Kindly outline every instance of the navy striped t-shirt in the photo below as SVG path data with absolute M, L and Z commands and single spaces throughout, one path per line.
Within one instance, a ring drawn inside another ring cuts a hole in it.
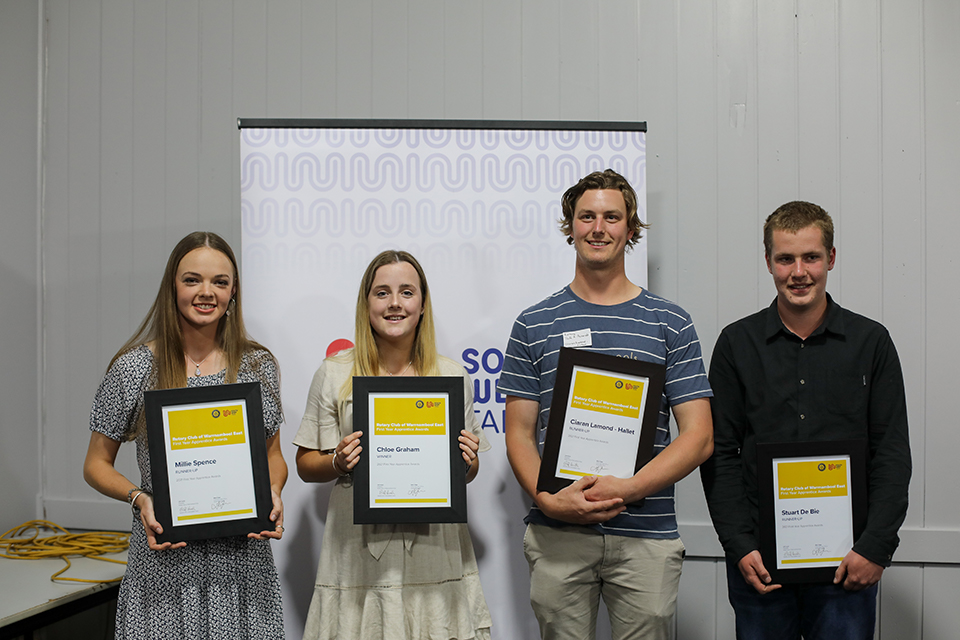
M 608 306 L 589 303 L 579 298 L 567 287 L 522 312 L 514 324 L 507 348 L 498 387 L 499 393 L 539 401 L 538 441 L 542 453 L 560 350 L 564 343 L 563 334 L 590 329 L 591 345 L 579 348 L 666 365 L 666 379 L 660 407 L 654 454 L 659 454 L 670 442 L 669 407 L 694 399 L 712 396 L 702 359 L 700 343 L 690 316 L 677 305 L 643 290 L 636 298 L 620 304 Z M 672 485 L 648 497 L 640 506 L 629 504 L 623 513 L 602 524 L 587 526 L 606 534 L 653 538 L 678 538 L 674 498 L 674 489 Z M 571 526 L 547 517 L 534 505 L 524 522 L 556 526 Z

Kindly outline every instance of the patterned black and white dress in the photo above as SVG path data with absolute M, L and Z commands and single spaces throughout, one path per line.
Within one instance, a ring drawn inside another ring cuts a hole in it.
M 115 638 L 122 640 L 185 638 L 264 639 L 284 638 L 280 586 L 269 541 L 234 537 L 187 542 L 187 547 L 171 551 L 153 551 L 148 548 L 144 529 L 138 516 L 134 516 L 127 568 L 119 591 Z M 139 346 L 120 356 L 106 374 L 97 392 L 91 413 L 90 429 L 120 442 L 143 410 L 143 392 L 148 388 L 154 357 L 147 346 Z M 243 356 L 237 382 L 260 381 L 263 386 L 264 425 L 267 437 L 273 436 L 281 426 L 282 412 L 279 402 L 279 379 L 275 362 L 265 351 L 254 351 Z M 135 441 L 142 488 L 153 491 L 145 431 L 141 429 Z M 189 387 L 224 384 L 225 371 L 212 375 L 188 378 Z

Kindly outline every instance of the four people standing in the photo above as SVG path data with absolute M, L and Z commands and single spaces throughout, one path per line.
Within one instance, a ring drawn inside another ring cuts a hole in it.
M 676 520 L 673 485 L 700 465 L 710 512 L 727 557 L 729 597 L 737 615 L 737 638 L 873 637 L 877 583 L 895 551 L 907 506 L 910 460 L 903 381 L 896 351 L 884 327 L 838 306 L 824 289 L 836 257 L 831 217 L 814 204 L 792 201 L 771 214 L 764 227 L 765 258 L 778 292 L 771 307 L 726 327 L 717 342 L 707 381 L 694 322 L 684 310 L 629 281 L 624 258 L 646 226 L 638 217 L 636 194 L 624 178 L 610 169 L 586 176 L 563 195 L 561 229 L 576 253 L 573 282 L 519 314 L 511 332 L 498 389 L 506 397 L 505 440 L 510 465 L 520 485 L 533 501 L 523 542 L 531 579 L 530 599 L 544 638 L 594 638 L 600 598 L 605 602 L 614 638 L 671 638 L 684 551 Z M 277 365 L 271 353 L 246 336 L 240 311 L 238 274 L 232 250 L 215 234 L 195 232 L 180 242 L 171 254 L 157 299 L 137 333 L 115 356 L 95 398 L 84 476 L 101 493 L 131 502 L 136 517 L 129 564 L 119 597 L 117 638 L 148 638 L 158 629 L 183 637 L 282 637 L 279 583 L 267 540 L 283 536 L 283 508 L 280 496 L 287 474 L 276 436 L 282 419 Z M 406 251 L 385 251 L 374 258 L 363 275 L 357 300 L 354 348 L 326 359 L 314 376 L 297 438 L 297 472 L 305 482 L 334 482 L 305 638 L 489 638 L 491 625 L 468 528 L 463 524 L 353 525 L 352 473 L 363 452 L 353 421 L 353 376 L 462 376 L 465 426 L 458 439 L 468 482 L 479 472 L 478 452 L 490 449 L 473 409 L 473 384 L 461 365 L 437 354 L 429 290 L 421 265 Z M 246 537 L 157 545 L 143 409 L 144 390 L 251 381 L 261 381 L 275 529 Z M 849 439 L 867 439 L 869 508 L 866 528 L 837 569 L 833 585 L 774 585 L 759 553 L 756 443 Z M 587 476 L 554 494 L 536 491 L 560 348 L 573 347 L 664 365 L 666 372 L 652 460 L 631 477 Z M 142 484 L 127 481 L 113 466 L 121 441 L 136 439 Z M 671 439 L 669 424 L 672 411 L 679 435 Z

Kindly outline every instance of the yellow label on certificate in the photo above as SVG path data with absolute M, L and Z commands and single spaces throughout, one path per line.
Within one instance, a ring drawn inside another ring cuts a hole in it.
M 446 398 L 432 397 L 376 397 L 374 401 L 374 435 L 446 435 Z
M 570 406 L 574 408 L 639 419 L 640 407 L 643 397 L 644 383 L 639 381 L 627 381 L 614 376 L 600 374 L 583 371 L 579 371 L 576 375 Z
M 847 466 L 849 462 L 845 459 L 835 459 L 833 460 L 809 460 L 777 463 L 778 490 L 780 499 L 848 496 L 847 478 Z
M 244 443 L 245 439 L 242 404 L 209 408 L 211 407 L 168 411 L 167 418 L 169 429 L 171 450 L 176 450 Z

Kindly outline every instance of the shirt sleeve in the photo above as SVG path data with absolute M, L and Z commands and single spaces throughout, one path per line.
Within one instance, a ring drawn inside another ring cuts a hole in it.
M 315 450 L 325 450 L 334 449 L 341 440 L 339 418 L 339 386 L 337 382 L 340 377 L 335 375 L 332 365 L 328 359 L 322 364 L 313 377 L 309 391 L 305 410 L 299 429 L 293 441 L 296 445 Z
M 734 364 L 731 342 L 726 330 L 719 336 L 711 361 L 709 379 L 714 395 L 711 403 L 714 427 L 714 450 L 712 455 L 700 468 L 701 479 L 711 517 L 720 542 L 728 558 L 736 562 L 752 551 L 760 549 L 756 534 L 759 526 L 757 509 L 749 499 L 745 485 L 741 456 L 747 422 L 742 382 Z
M 143 407 L 143 394 L 152 362 L 148 352 L 145 356 L 142 351 L 145 347 L 125 352 L 114 362 L 104 376 L 95 395 L 90 417 L 90 429 L 116 441 L 124 441 L 130 439 L 135 431 L 134 424 Z
M 514 323 L 504 356 L 504 363 L 497 386 L 500 393 L 538 401 L 540 400 L 540 375 L 532 348 L 527 335 L 527 330 L 521 314 Z
M 908 505 L 908 490 L 912 469 L 908 430 L 905 393 L 901 367 L 897 351 L 887 331 L 883 330 L 883 336 L 878 340 L 872 373 L 873 383 L 870 390 L 869 407 L 868 515 L 865 529 L 852 548 L 862 556 L 881 566 L 889 566 L 894 552 L 899 544 L 898 531 L 905 518 Z
M 667 330 L 666 377 L 664 388 L 664 393 L 670 407 L 690 400 L 712 396 L 711 386 L 704 368 L 700 342 L 694 325 L 690 317 L 685 317 L 683 326 L 676 330 L 668 325 Z

